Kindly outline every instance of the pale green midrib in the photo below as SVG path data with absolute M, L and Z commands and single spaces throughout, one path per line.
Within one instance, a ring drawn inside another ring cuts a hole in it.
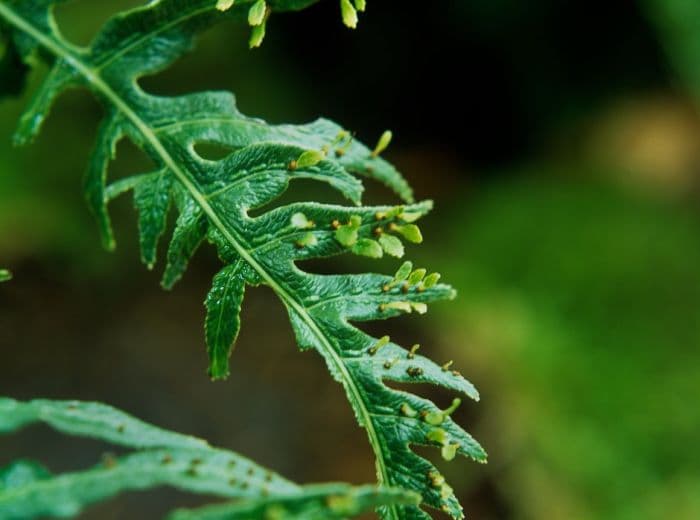
M 164 470 L 162 464 L 153 463 L 136 469 L 133 465 L 119 465 L 120 459 L 116 459 L 116 467 L 100 467 L 54 476 L 50 478 L 32 482 L 25 486 L 3 490 L 0 496 L 0 505 L 4 502 L 9 502 L 25 495 L 33 495 L 42 490 L 60 488 L 68 481 L 74 480 L 81 481 L 86 477 L 95 478 L 102 478 L 113 481 L 120 471 L 126 477 L 132 476 L 135 471 L 142 477 L 151 476 L 156 482 L 168 484 L 170 478 L 178 477 L 182 468 L 187 469 L 192 464 L 178 464 Z M 193 480 L 193 482 L 205 481 L 214 476 L 224 481 L 230 480 L 232 472 L 218 467 L 204 467 L 207 478 Z M 252 478 L 240 472 L 234 472 L 236 476 L 244 475 L 241 481 L 249 484 L 261 491 L 266 488 L 267 482 L 262 478 Z M 228 498 L 243 498 L 250 499 L 261 498 L 257 495 L 252 496 L 232 493 L 224 495 L 210 489 L 206 491 Z M 292 489 L 302 489 L 295 484 L 282 479 L 277 484 L 289 485 Z M 140 485 L 132 486 L 118 486 L 122 489 L 139 489 L 144 487 Z M 152 453 L 168 453 L 164 450 L 153 450 Z M 232 487 L 231 492 L 236 491 L 237 487 Z M 127 461 L 130 456 L 126 456 Z
M 220 196 L 230 191 L 244 183 L 253 179 L 266 173 L 264 169 L 258 170 L 252 170 L 245 175 L 237 179 L 226 186 L 215 191 L 205 195 L 206 200 L 211 200 Z
M 196 9 L 170 21 L 170 22 L 159 27 L 155 30 L 144 35 L 131 42 L 126 46 L 120 49 L 113 54 L 109 55 L 107 59 L 96 64 L 95 71 L 98 72 L 103 69 L 147 40 L 176 26 L 185 20 L 194 16 L 210 11 L 215 6 L 214 5 L 204 8 Z
M 206 200 L 211 200 L 233 190 L 237 187 L 246 182 L 272 172 L 288 172 L 287 164 L 271 164 L 261 166 L 250 170 L 244 175 L 236 179 L 224 187 L 205 195 Z M 326 182 L 333 186 L 333 179 L 320 174 L 299 171 L 300 175 L 296 178 L 301 178 Z
M 72 66 L 134 124 L 207 215 L 210 220 L 246 262 L 254 268 L 287 305 L 291 306 L 302 318 L 317 337 L 325 349 L 327 356 L 341 375 L 344 385 L 352 397 L 351 401 L 362 418 L 362 422 L 368 434 L 376 459 L 379 484 L 391 484 L 387 471 L 382 448 L 383 444 L 377 435 L 369 412 L 364 405 L 360 391 L 338 354 L 305 308 L 298 302 L 252 257 L 227 228 L 207 201 L 174 160 L 145 122 L 97 75 L 86 65 L 50 37 L 44 34 L 0 1 L 0 13 L 8 22 L 27 34 L 59 58 L 63 59 Z M 400 519 L 394 505 L 389 506 L 392 519 Z

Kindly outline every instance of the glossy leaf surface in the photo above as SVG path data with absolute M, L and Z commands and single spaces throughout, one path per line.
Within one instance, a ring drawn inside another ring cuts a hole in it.
M 424 269 L 402 278 L 377 274 L 315 275 L 301 270 L 296 262 L 347 253 L 369 257 L 404 254 L 403 242 L 421 243 L 423 237 L 415 222 L 431 209 L 431 202 L 413 203 L 413 193 L 399 173 L 377 154 L 390 143 L 386 132 L 373 151 L 353 138 L 349 132 L 325 119 L 305 125 L 273 125 L 240 114 L 230 92 L 204 92 L 175 97 L 154 96 L 141 89 L 137 80 L 165 68 L 192 47 L 195 33 L 227 17 L 246 17 L 253 2 L 239 0 L 222 12 L 212 0 L 161 0 L 117 16 L 107 22 L 90 47 L 80 48 L 65 41 L 57 30 L 51 13 L 56 0 L 1 0 L 0 19 L 10 28 L 16 48 L 27 61 L 38 52 L 49 57 L 50 72 L 21 120 L 15 139 L 21 144 L 34 138 L 56 97 L 72 85 L 90 89 L 102 102 L 106 110 L 84 186 L 88 202 L 98 221 L 105 246 L 115 246 L 106 205 L 110 199 L 133 189 L 138 216 L 143 261 L 151 267 L 170 207 L 179 214 L 168 250 L 163 285 L 170 288 L 184 273 L 189 259 L 204 240 L 213 244 L 226 267 L 216 276 L 207 304 L 206 331 L 212 378 L 228 375 L 228 358 L 239 327 L 239 313 L 245 285 L 267 284 L 286 306 L 300 348 L 313 348 L 323 356 L 333 377 L 343 385 L 359 424 L 365 428 L 375 454 L 379 483 L 421 493 L 424 503 L 460 518 L 463 512 L 452 491 L 432 464 L 411 450 L 411 444 L 435 445 L 451 458 L 453 451 L 481 462 L 487 457 L 477 442 L 446 415 L 439 425 L 424 420 L 441 412 L 434 403 L 410 393 L 389 388 L 383 381 L 433 383 L 477 400 L 477 390 L 459 374 L 389 341 L 376 350 L 377 339 L 365 333 L 351 323 L 389 318 L 412 312 L 424 314 L 432 301 L 454 298 L 454 291 L 448 285 L 423 283 Z M 146 152 L 154 163 L 151 171 L 109 185 L 106 173 L 118 141 L 127 138 Z M 350 202 L 345 206 L 308 202 L 275 207 L 271 204 L 296 179 L 308 179 L 329 184 Z M 407 206 L 362 207 L 360 176 L 382 181 L 403 198 Z M 428 518 L 426 512 L 413 505 L 382 508 L 382 517 L 389 519 Z M 209 160 L 197 154 L 196 144 L 211 143 L 234 150 L 221 160 Z M 302 8 L 312 1 L 280 1 L 267 3 L 273 17 L 278 10 Z

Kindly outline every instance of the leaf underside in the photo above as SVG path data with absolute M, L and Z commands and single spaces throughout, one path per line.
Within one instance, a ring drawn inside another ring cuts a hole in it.
M 478 400 L 476 389 L 457 372 L 445 368 L 390 341 L 375 349 L 378 341 L 351 323 L 384 319 L 413 311 L 424 313 L 428 302 L 455 297 L 452 287 L 421 282 L 425 272 L 413 273 L 407 281 L 379 274 L 318 275 L 302 271 L 295 262 L 347 253 L 376 257 L 385 253 L 401 257 L 404 241 L 422 241 L 415 221 L 430 210 L 431 202 L 413 203 L 411 190 L 398 171 L 334 123 L 322 119 L 306 125 L 273 125 L 240 114 L 229 92 L 204 92 L 175 97 L 154 96 L 139 88 L 138 79 L 164 69 L 192 47 L 195 34 L 225 18 L 245 17 L 251 1 L 238 1 L 225 14 L 215 10 L 215 0 L 161 0 L 116 16 L 108 21 L 89 48 L 77 47 L 65 41 L 56 28 L 51 9 L 58 0 L 0 0 L 0 19 L 11 35 L 14 47 L 28 64 L 38 56 L 50 62 L 50 72 L 20 122 L 15 141 L 26 144 L 36 135 L 55 98 L 70 87 L 81 86 L 92 91 L 106 108 L 85 182 L 86 199 L 98 222 L 105 246 L 115 247 L 106 204 L 120 194 L 133 190 L 138 216 L 142 260 L 151 267 L 155 262 L 158 239 L 164 234 L 169 211 L 175 207 L 178 217 L 167 252 L 162 284 L 170 289 L 184 273 L 190 258 L 204 240 L 214 245 L 225 267 L 216 277 L 207 301 L 206 333 L 212 378 L 228 375 L 228 359 L 239 328 L 239 314 L 246 285 L 267 284 L 285 304 L 300 348 L 313 348 L 323 356 L 333 377 L 343 385 L 359 423 L 365 428 L 376 457 L 379 483 L 418 492 L 427 506 L 441 509 L 455 518 L 462 518 L 462 507 L 433 464 L 413 452 L 410 445 L 434 445 L 483 462 L 487 455 L 475 440 L 430 401 L 385 385 L 384 381 L 432 383 Z M 270 204 L 297 178 L 328 183 L 352 203 L 346 206 L 307 202 L 274 207 Z M 126 137 L 147 153 L 154 164 L 151 171 L 109 184 L 106 175 L 118 141 Z M 406 206 L 362 207 L 360 176 L 384 182 L 406 201 Z M 426 519 L 429 515 L 414 504 L 379 508 L 384 519 Z M 199 156 L 194 148 L 201 143 L 213 143 L 235 150 L 216 162 Z M 271 12 L 305 7 L 311 0 L 269 2 Z M 252 218 L 250 210 L 264 208 L 262 213 Z
M 103 440 L 135 451 L 119 456 L 106 454 L 100 464 L 90 469 L 56 475 L 34 461 L 20 460 L 0 470 L 0 518 L 9 520 L 51 516 L 56 517 L 75 516 L 92 503 L 112 497 L 121 492 L 150 489 L 165 485 L 192 492 L 239 500 L 194 510 L 177 510 L 170 517 L 174 519 L 202 520 L 252 518 L 248 513 L 255 510 L 262 519 L 270 511 L 277 511 L 280 519 L 338 518 L 352 516 L 382 504 L 393 503 L 412 504 L 419 498 L 401 490 L 368 486 L 354 488 L 343 484 L 301 487 L 233 452 L 211 447 L 203 440 L 163 430 L 145 423 L 107 405 L 74 401 L 58 401 L 38 400 L 22 402 L 0 397 L 0 434 L 11 433 L 34 423 L 44 423 L 65 434 Z

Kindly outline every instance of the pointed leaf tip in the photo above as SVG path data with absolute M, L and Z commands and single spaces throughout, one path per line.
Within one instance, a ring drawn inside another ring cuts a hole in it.
M 393 224 L 390 226 L 390 230 L 398 233 L 404 237 L 407 241 L 417 244 L 423 243 L 423 237 L 421 232 L 418 226 L 414 224 L 399 225 Z
M 207 312 L 205 326 L 208 353 L 210 362 L 209 375 L 214 380 L 226 378 L 229 374 L 229 359 L 240 329 L 240 314 L 242 302 L 244 296 L 245 280 L 241 272 L 243 267 L 242 260 L 223 268 L 214 278 L 211 289 L 205 302 Z
M 218 0 L 216 6 L 217 10 L 224 12 L 231 8 L 234 4 L 236 0 Z
M 397 271 L 393 279 L 398 282 L 403 281 L 407 279 L 411 273 L 413 269 L 413 265 L 411 261 L 405 261 L 400 267 Z
M 134 189 L 134 203 L 138 212 L 139 241 L 141 249 L 141 257 L 143 262 L 151 270 L 156 262 L 158 241 L 165 231 L 167 222 L 167 216 L 170 206 L 171 198 L 170 189 L 174 179 L 166 169 L 143 177 Z
M 431 288 L 437 284 L 441 277 L 440 273 L 432 273 L 425 277 L 423 281 L 423 288 L 427 289 Z
M 351 4 L 350 0 L 340 0 L 340 4 L 343 23 L 349 28 L 354 29 L 356 28 L 358 23 L 358 18 L 356 8 Z
M 416 285 L 423 280 L 424 277 L 427 271 L 427 270 L 423 268 L 419 268 L 412 272 L 408 278 L 408 281 L 409 285 Z
M 262 23 L 255 26 L 254 25 L 251 31 L 251 35 L 249 41 L 249 45 L 250 49 L 257 48 L 261 46 L 264 40 L 266 33 L 266 23 Z
M 386 130 L 380 137 L 376 145 L 374 150 L 372 152 L 372 157 L 377 157 L 388 148 L 393 138 L 393 134 L 390 130 Z

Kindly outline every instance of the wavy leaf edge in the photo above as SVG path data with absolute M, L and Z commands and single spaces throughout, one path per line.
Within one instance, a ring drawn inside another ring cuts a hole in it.
M 448 364 L 441 366 L 384 338 L 374 338 L 354 326 L 351 322 L 385 319 L 410 312 L 425 313 L 429 302 L 454 297 L 454 289 L 437 282 L 439 276 L 405 262 L 394 275 L 313 275 L 300 270 L 295 262 L 347 253 L 373 257 L 404 254 L 401 241 L 422 242 L 422 236 L 415 222 L 433 207 L 430 202 L 376 207 L 297 203 L 268 210 L 253 218 L 247 212 L 265 207 L 284 192 L 292 179 L 305 178 L 328 183 L 357 205 L 362 190 L 357 174 L 384 182 L 410 203 L 413 194 L 402 176 L 379 155 L 392 136 L 384 134 L 373 151 L 360 144 L 350 133 L 325 119 L 306 125 L 273 125 L 241 115 L 230 93 L 210 92 L 167 98 L 146 94 L 138 84 L 139 77 L 161 71 L 191 48 L 196 33 L 225 17 L 242 16 L 249 2 L 236 3 L 222 14 L 215 2 L 202 0 L 160 0 L 109 19 L 90 47 L 78 49 L 61 38 L 51 12 L 58 0 L 38 0 L 30 6 L 20 0 L 0 0 L 0 18 L 10 30 L 18 52 L 28 64 L 38 55 L 47 55 L 51 70 L 19 124 L 16 142 L 29 142 L 36 135 L 55 98 L 68 87 L 81 86 L 95 93 L 107 108 L 85 183 L 88 202 L 99 223 L 105 246 L 115 246 L 106 206 L 113 197 L 133 189 L 139 218 L 142 259 L 151 268 L 172 205 L 180 212 L 168 252 L 163 285 L 170 288 L 185 271 L 188 260 L 205 239 L 214 245 L 226 267 L 219 275 L 236 290 L 218 298 L 214 288 L 207 300 L 210 314 L 238 315 L 245 285 L 268 284 L 286 305 L 299 346 L 316 349 L 325 359 L 334 378 L 343 384 L 360 425 L 366 429 L 376 457 L 379 483 L 421 493 L 424 505 L 438 508 L 456 518 L 463 517 L 461 506 L 435 466 L 409 449 L 412 444 L 439 446 L 446 461 L 458 453 L 484 463 L 487 456 L 479 444 L 431 401 L 387 386 L 384 381 L 432 383 L 478 400 L 476 389 Z M 128 138 L 147 152 L 155 164 L 154 171 L 107 185 L 107 167 L 121 138 Z M 213 317 L 211 339 L 207 323 L 212 378 L 225 377 L 238 324 Z M 384 519 L 430 518 L 420 507 L 391 505 L 379 510 Z M 214 142 L 236 150 L 217 162 L 196 155 L 197 142 Z M 280 0 L 267 6 L 271 11 L 303 8 L 310 0 Z M 159 45 L 148 45 L 155 34 Z

